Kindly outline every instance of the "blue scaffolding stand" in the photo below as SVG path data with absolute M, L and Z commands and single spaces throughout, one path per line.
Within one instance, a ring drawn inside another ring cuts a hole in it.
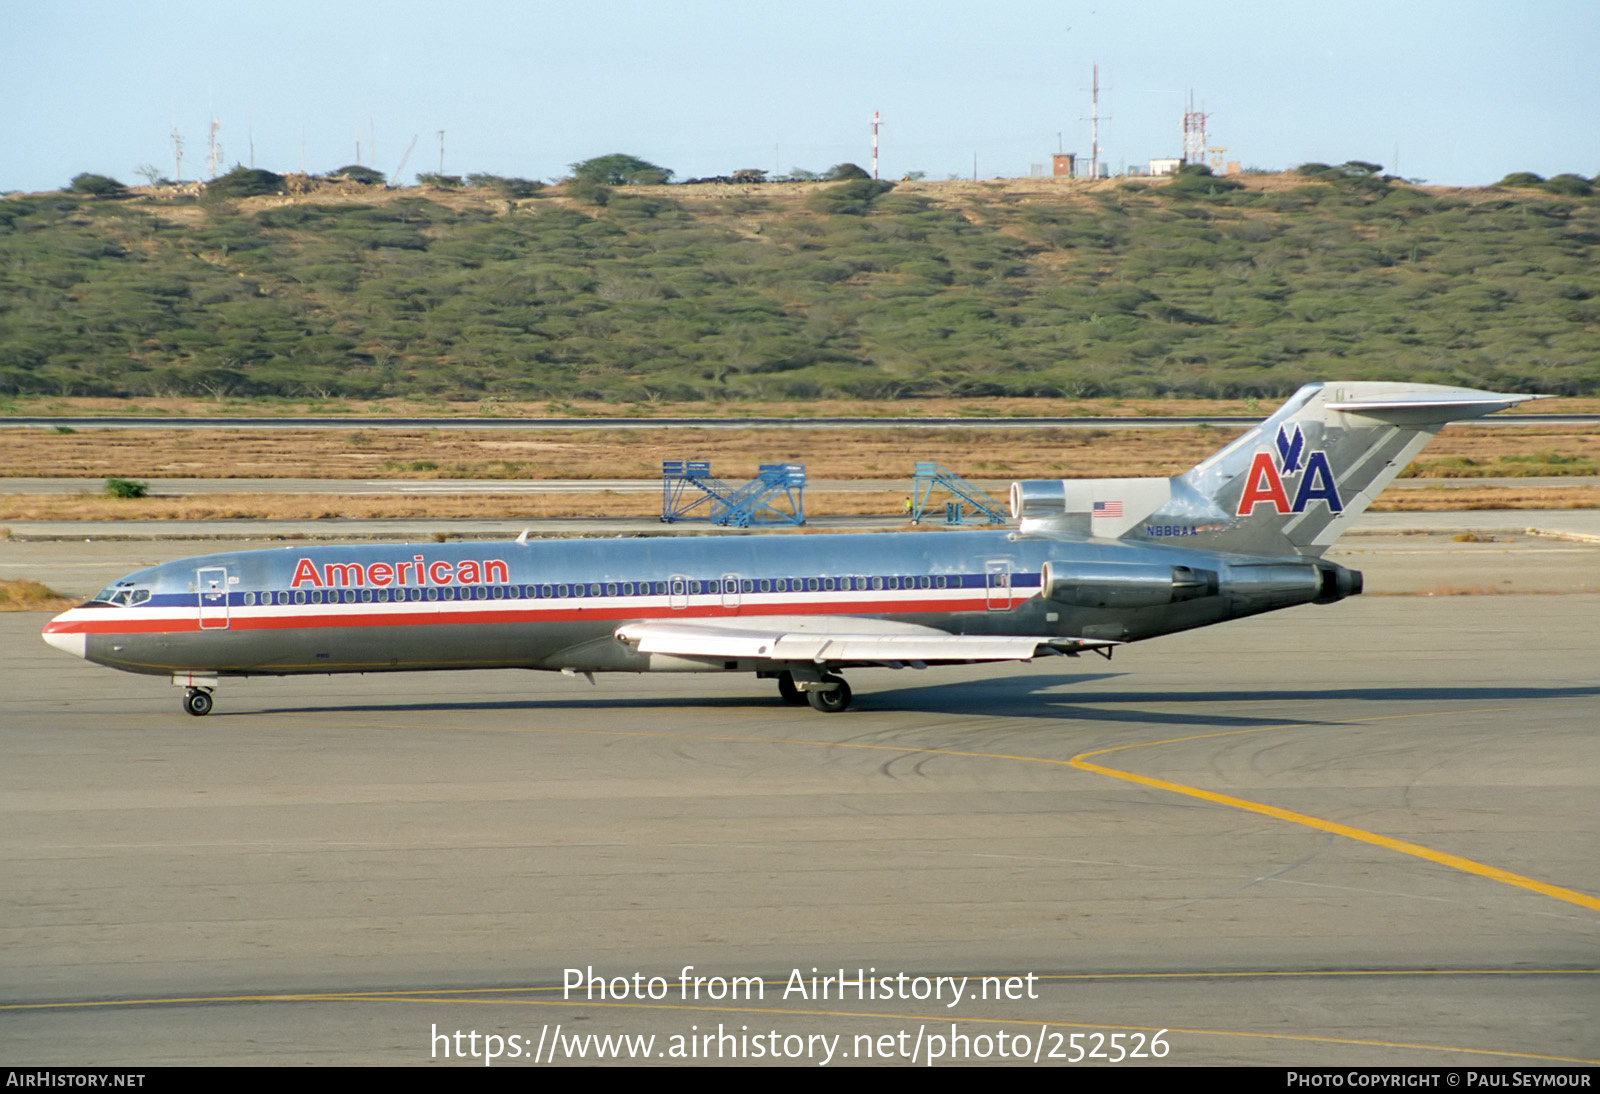
M 945 491 L 953 497 L 943 503 L 943 520 L 948 524 L 988 523 L 1003 524 L 1008 520 L 1005 505 L 935 461 L 918 461 L 915 465 L 913 484 L 914 491 L 911 519 L 918 523 L 940 510 L 932 507 L 932 496 L 937 489 Z
M 701 521 L 730 527 L 748 527 L 754 524 L 804 524 L 803 497 L 805 470 L 801 464 L 760 464 L 757 478 L 736 488 L 711 474 L 709 461 L 667 460 L 662 463 L 663 501 L 661 520 L 666 523 Z

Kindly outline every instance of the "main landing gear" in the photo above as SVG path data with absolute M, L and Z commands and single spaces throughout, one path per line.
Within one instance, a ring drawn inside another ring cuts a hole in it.
M 778 688 L 780 696 L 785 703 L 791 705 L 803 705 L 807 702 L 806 693 L 800 690 L 793 677 L 792 673 L 784 671 L 777 676 Z
M 851 690 L 843 678 L 833 674 L 824 674 L 816 678 L 806 678 L 803 673 L 801 680 L 797 682 L 794 673 L 785 670 L 776 674 L 780 697 L 789 705 L 809 705 L 818 712 L 835 713 L 845 710 L 852 698 Z
M 188 714 L 199 717 L 209 714 L 213 708 L 213 700 L 210 688 L 189 687 L 186 692 L 183 702 L 183 708 Z
M 834 713 L 841 712 L 847 708 L 852 698 L 852 693 L 847 683 L 840 677 L 832 675 L 824 675 L 820 684 L 812 684 L 805 692 L 806 699 L 814 710 L 825 713 Z

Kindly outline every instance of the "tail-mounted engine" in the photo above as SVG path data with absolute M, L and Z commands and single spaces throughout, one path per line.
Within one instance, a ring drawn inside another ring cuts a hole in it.
M 1099 608 L 1131 608 L 1154 607 L 1215 595 L 1220 587 L 1217 571 L 1189 567 L 1150 563 L 1080 562 L 1050 561 L 1043 564 L 1041 590 L 1045 598 L 1073 606 Z

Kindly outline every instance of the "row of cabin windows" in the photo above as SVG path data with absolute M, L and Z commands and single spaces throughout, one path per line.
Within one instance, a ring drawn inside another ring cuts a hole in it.
M 379 589 L 305 590 L 259 593 L 260 604 L 302 604 L 505 599 L 509 598 L 546 599 L 630 596 L 685 596 L 742 593 L 940 589 L 949 587 L 949 580 L 945 575 L 913 577 L 909 576 L 871 577 L 692 580 L 674 579 L 670 581 L 508 586 L 441 586 Z M 244 605 L 256 605 L 259 595 L 249 591 L 242 596 Z

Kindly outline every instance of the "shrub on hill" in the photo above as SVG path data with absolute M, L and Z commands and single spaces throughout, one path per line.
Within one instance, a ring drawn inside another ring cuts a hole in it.
M 613 153 L 569 165 L 575 181 L 606 186 L 639 185 L 657 185 L 669 182 L 674 172 L 634 156 L 621 153 Z
M 1544 183 L 1543 188 L 1552 193 L 1572 197 L 1584 197 L 1593 194 L 1593 186 L 1590 181 L 1578 175 L 1570 173 L 1564 173 L 1552 177 Z
M 80 173 L 70 181 L 68 192 L 95 197 L 121 197 L 127 193 L 127 188 L 116 179 L 98 174 Z
M 833 166 L 823 173 L 822 178 L 826 181 L 844 181 L 870 179 L 871 177 L 865 170 L 853 163 L 846 162 Z
M 875 198 L 894 189 L 894 183 L 862 177 L 827 187 L 812 195 L 807 200 L 808 207 L 816 211 L 833 215 L 865 216 Z
M 281 193 L 284 188 L 284 177 L 270 171 L 236 166 L 232 170 L 206 184 L 202 193 L 202 201 L 213 201 L 243 198 L 267 194 Z
M 468 187 L 490 190 L 505 198 L 516 199 L 532 197 L 545 188 L 545 183 L 518 177 L 505 177 L 491 174 L 475 173 L 465 177 Z
M 347 165 L 330 173 L 329 177 L 340 178 L 365 185 L 386 185 L 386 177 L 383 172 L 361 165 Z

